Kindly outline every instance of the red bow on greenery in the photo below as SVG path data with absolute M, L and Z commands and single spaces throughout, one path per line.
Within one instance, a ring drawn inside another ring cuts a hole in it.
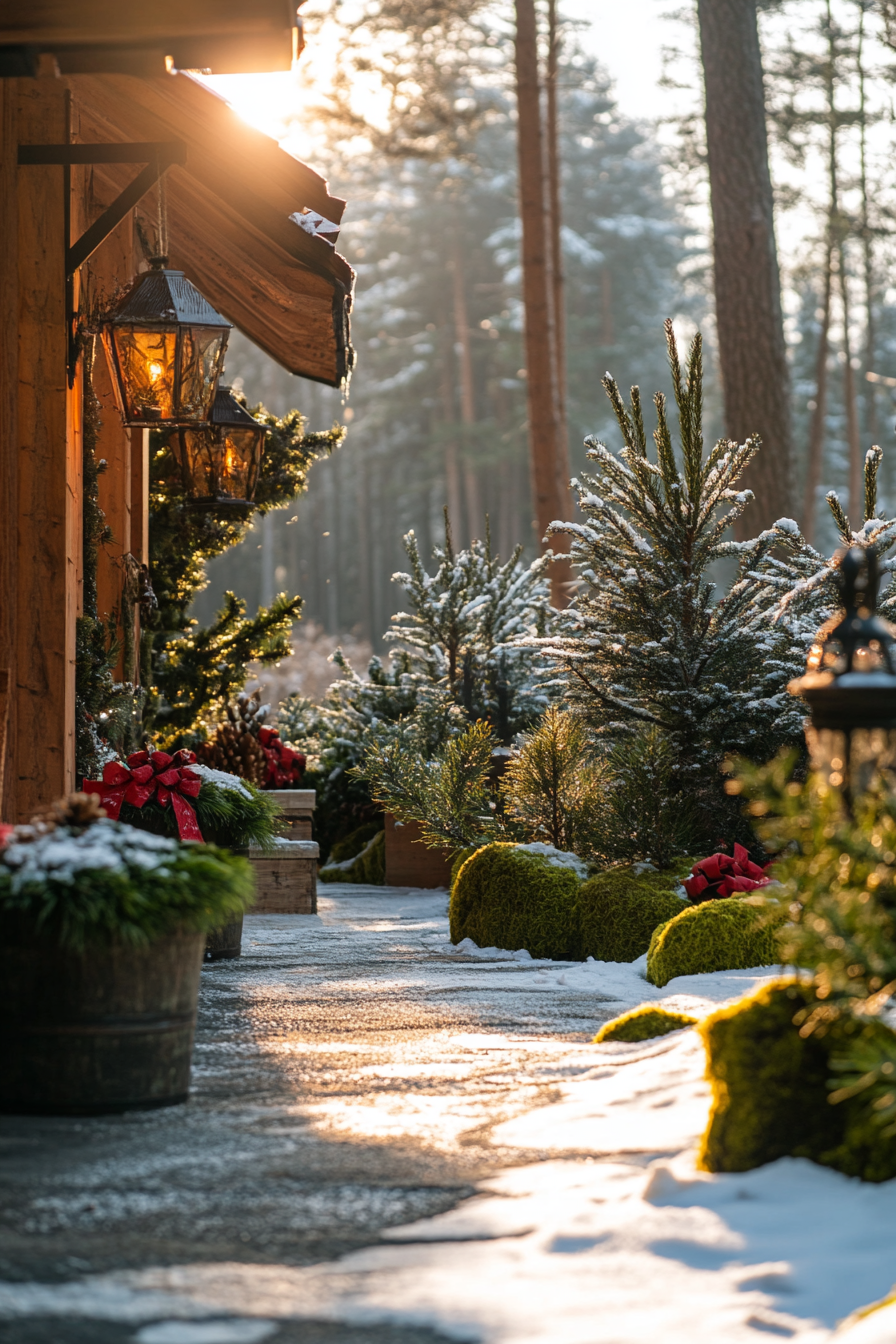
M 177 821 L 179 837 L 183 840 L 202 840 L 194 808 L 189 800 L 198 797 L 202 782 L 201 777 L 189 768 L 196 760 L 195 753 L 181 749 L 173 757 L 163 752 L 135 752 L 127 758 L 127 766 L 112 761 L 104 767 L 102 781 L 83 781 L 83 792 L 98 794 L 101 805 L 111 819 L 118 820 L 123 802 L 141 808 L 153 798 L 163 808 L 171 804 Z
M 739 844 L 735 844 L 733 857 L 723 853 L 716 853 L 694 865 L 691 877 L 684 881 L 685 890 L 692 903 L 699 903 L 750 891 L 768 884 L 772 879 L 765 875 L 764 869 L 750 860 L 747 850 Z
M 305 769 L 306 757 L 280 740 L 278 729 L 262 726 L 259 732 L 259 740 L 266 759 L 266 771 L 262 788 L 272 789 L 296 787 L 300 783 Z

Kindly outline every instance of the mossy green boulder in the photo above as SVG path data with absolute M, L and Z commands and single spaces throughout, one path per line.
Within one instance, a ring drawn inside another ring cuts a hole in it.
M 360 828 L 334 846 L 327 864 L 319 870 L 320 881 L 370 885 L 385 885 L 385 831 L 373 824 Z
M 842 1054 L 847 1040 L 857 1034 L 892 1033 L 884 1024 L 845 1017 L 827 1025 L 827 1030 L 802 1038 L 794 1018 L 812 1002 L 812 986 L 793 980 L 778 980 L 705 1019 L 699 1029 L 705 1041 L 714 1099 L 698 1162 L 706 1170 L 716 1172 L 746 1171 L 785 1156 L 804 1157 L 848 1175 L 879 1182 L 896 1177 L 896 1144 L 882 1132 L 859 1097 L 831 1104 L 828 1080 L 832 1075 L 831 1054 Z
M 604 1024 L 593 1039 L 594 1044 L 609 1041 L 638 1042 L 661 1036 L 671 1032 L 695 1025 L 698 1019 L 686 1014 L 673 1012 L 650 1005 L 642 1005 Z
M 660 872 L 645 870 L 640 866 L 616 866 L 592 877 L 582 885 L 578 894 L 577 911 L 579 934 L 579 956 L 604 961 L 631 962 L 647 952 L 654 930 L 688 908 L 674 890 L 680 880 L 674 871 Z
M 480 848 L 462 863 L 453 884 L 449 906 L 451 941 L 456 944 L 469 937 L 479 946 L 529 951 L 533 958 L 567 958 L 576 954 L 577 934 L 575 907 L 581 879 L 576 870 L 514 844 L 498 842 Z
M 752 895 L 741 898 L 732 897 L 705 902 L 695 906 L 688 905 L 673 918 L 656 929 L 651 939 L 647 959 L 647 979 L 659 987 L 679 976 L 778 964 L 780 960 L 776 933 L 787 917 L 786 911 L 776 901 L 760 896 Z

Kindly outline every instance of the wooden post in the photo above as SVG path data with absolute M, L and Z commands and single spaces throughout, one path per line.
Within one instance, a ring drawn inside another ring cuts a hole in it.
M 74 693 L 75 627 L 81 511 L 78 398 L 68 387 L 65 300 L 63 169 L 54 165 L 16 168 L 18 275 L 18 394 L 16 438 L 3 447 L 18 454 L 16 537 L 18 556 L 16 591 L 15 688 L 12 708 L 15 791 L 8 810 L 21 820 L 72 787 L 74 777 Z M 63 142 L 69 139 L 68 105 L 64 83 L 48 74 L 32 80 L 17 80 L 17 138 L 20 143 Z

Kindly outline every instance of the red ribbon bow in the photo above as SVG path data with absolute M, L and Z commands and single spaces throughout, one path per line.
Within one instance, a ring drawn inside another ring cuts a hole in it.
M 154 797 L 163 808 L 171 804 L 177 821 L 179 837 L 183 840 L 203 841 L 194 808 L 188 799 L 195 799 L 201 790 L 202 778 L 189 767 L 197 762 L 193 751 L 182 749 L 173 756 L 163 752 L 135 752 L 127 758 L 127 766 L 113 761 L 104 766 L 102 781 L 83 781 L 83 792 L 98 794 L 101 805 L 111 819 L 118 820 L 124 801 L 140 809 Z
M 739 844 L 735 844 L 733 857 L 723 853 L 716 853 L 694 865 L 692 869 L 692 876 L 684 882 L 685 891 L 692 903 L 701 903 L 709 900 L 728 897 L 736 893 L 744 893 L 769 884 L 773 879 L 765 875 L 764 868 L 752 862 L 746 849 Z
M 282 788 L 295 787 L 300 782 L 305 769 L 306 759 L 304 755 L 285 744 L 279 737 L 279 729 L 262 726 L 259 731 L 259 740 L 266 759 L 266 771 L 262 788 Z

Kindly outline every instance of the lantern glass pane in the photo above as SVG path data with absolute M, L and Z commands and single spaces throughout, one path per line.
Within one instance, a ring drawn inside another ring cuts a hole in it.
M 228 334 L 220 328 L 206 328 L 186 327 L 182 329 L 180 357 L 180 379 L 177 412 L 177 419 L 202 421 L 209 418 L 221 369 Z
M 175 440 L 179 448 L 184 487 L 189 493 L 198 498 L 213 497 L 216 493 L 216 467 L 219 451 L 216 431 L 210 428 L 200 429 L 182 429 L 177 435 Z
M 215 498 L 251 501 L 256 487 L 262 436 L 256 430 L 209 428 L 182 428 L 176 438 L 185 488 L 197 499 Z
M 257 461 L 260 436 L 256 430 L 227 429 L 224 439 L 220 485 L 220 493 L 235 498 L 249 500 L 253 498 L 257 479 L 258 469 Z
M 816 729 L 807 720 L 805 729 L 812 767 L 835 789 L 848 784 L 854 793 L 866 791 L 877 772 L 896 773 L 896 730 L 880 728 L 855 728 L 849 733 L 835 729 Z
M 126 403 L 126 419 L 131 422 L 171 421 L 174 417 L 175 402 L 174 397 L 176 334 L 173 330 L 154 330 L 122 326 L 113 328 L 113 334 Z

